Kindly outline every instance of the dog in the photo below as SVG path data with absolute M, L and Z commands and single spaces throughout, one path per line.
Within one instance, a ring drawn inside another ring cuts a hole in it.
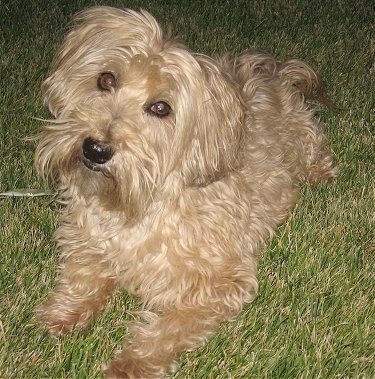
M 261 51 L 249 50 L 237 56 L 215 59 L 190 51 L 179 38 L 163 31 L 152 15 L 145 11 L 122 10 L 109 7 L 92 7 L 76 15 L 72 28 L 65 38 L 54 60 L 50 74 L 43 84 L 44 101 L 55 118 L 38 133 L 35 160 L 39 175 L 58 189 L 58 197 L 63 205 L 60 223 L 54 237 L 61 257 L 57 285 L 36 311 L 40 323 L 54 335 L 87 328 L 107 302 L 114 289 L 120 288 L 141 299 L 140 318 L 129 326 L 129 337 L 124 348 L 103 371 L 106 378 L 161 378 L 177 369 L 177 354 L 200 347 L 218 328 L 221 323 L 235 318 L 246 304 L 253 300 L 258 290 L 257 271 L 259 255 L 265 242 L 289 216 L 297 201 L 299 182 L 329 182 L 338 173 L 320 124 L 311 107 L 312 100 L 325 100 L 324 86 L 320 77 L 307 63 L 294 59 L 282 62 Z

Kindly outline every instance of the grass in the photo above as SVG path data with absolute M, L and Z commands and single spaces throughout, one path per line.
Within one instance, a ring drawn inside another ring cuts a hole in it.
M 260 292 L 258 298 L 241 313 L 234 323 L 222 325 L 219 331 L 203 348 L 180 356 L 181 368 L 172 378 L 375 378 L 374 233 L 375 150 L 374 145 L 375 73 L 374 6 L 371 0 L 327 2 L 323 0 L 249 1 L 129 1 L 125 5 L 136 9 L 141 6 L 151 11 L 164 26 L 171 24 L 193 49 L 210 54 L 235 53 L 249 47 L 257 47 L 274 53 L 281 58 L 298 57 L 305 59 L 320 70 L 338 107 L 334 110 L 322 109 L 320 114 L 341 169 L 341 176 L 328 187 L 303 187 L 299 205 L 287 223 L 265 249 L 260 268 Z M 85 335 L 74 334 L 55 340 L 38 328 L 33 317 L 33 309 L 53 285 L 57 261 L 56 250 L 51 240 L 59 208 L 50 198 L 0 198 L 0 378 L 98 378 L 101 363 L 110 360 L 126 333 L 127 309 L 136 309 L 137 300 L 118 292 L 103 314 Z M 44 117 L 48 115 L 42 105 L 39 88 L 72 13 L 86 6 L 104 2 L 84 0 L 65 2 L 55 0 L 41 1 L 0 0 L 0 110 L 0 192 L 17 188 L 43 188 L 33 169 L 33 145 L 22 141 L 22 137 L 34 134 L 41 125 L 32 117 Z M 105 1 L 109 5 L 125 6 L 121 1 Z

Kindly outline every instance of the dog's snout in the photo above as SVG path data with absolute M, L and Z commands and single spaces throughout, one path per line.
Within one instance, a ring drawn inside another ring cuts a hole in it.
M 98 164 L 103 164 L 109 161 L 112 157 L 114 153 L 110 146 L 104 143 L 98 141 L 91 138 L 86 138 L 83 143 L 82 150 L 83 148 L 83 154 L 86 159 L 93 163 Z

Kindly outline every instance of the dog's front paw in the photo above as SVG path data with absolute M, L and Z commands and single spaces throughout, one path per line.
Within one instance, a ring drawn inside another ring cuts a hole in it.
M 123 368 L 117 367 L 113 364 L 109 365 L 111 366 L 103 366 L 102 371 L 104 375 L 105 379 L 119 379 L 121 378 L 126 379 L 130 379 L 129 375 L 125 372 L 124 373 Z
M 86 306 L 83 304 L 75 304 L 71 301 L 66 301 L 65 297 L 60 298 L 55 294 L 51 294 L 49 298 L 37 308 L 36 307 L 35 313 L 40 325 L 46 329 L 52 334 L 56 336 L 60 336 L 69 332 L 74 329 L 82 330 L 88 327 L 93 318 L 93 313 L 90 307 Z
M 73 312 L 69 312 L 57 305 L 49 304 L 42 304 L 36 309 L 35 313 L 38 320 L 41 326 L 49 331 L 52 335 L 59 336 L 65 334 L 71 331 L 77 323 L 80 317 L 79 313 Z
M 103 366 L 102 371 L 106 379 L 145 379 L 150 378 L 154 379 L 163 378 L 164 369 L 159 368 L 150 366 L 141 360 L 133 359 L 128 359 L 117 359 L 115 360 L 107 366 Z

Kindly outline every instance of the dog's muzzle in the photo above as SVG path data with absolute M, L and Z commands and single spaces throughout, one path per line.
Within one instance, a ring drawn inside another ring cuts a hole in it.
M 82 148 L 83 154 L 83 158 L 82 160 L 86 167 L 94 171 L 101 171 L 102 165 L 109 161 L 112 157 L 114 153 L 110 146 L 104 143 L 98 141 L 91 138 L 86 138 L 83 143 Z

